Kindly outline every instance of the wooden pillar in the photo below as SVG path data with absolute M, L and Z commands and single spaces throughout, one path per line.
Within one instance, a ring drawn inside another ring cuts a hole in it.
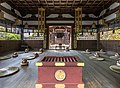
M 77 7 L 79 8 L 75 9 L 75 27 L 74 32 L 75 30 L 74 35 L 74 49 L 77 49 L 77 42 L 78 38 L 76 37 L 80 37 L 80 33 L 82 32 L 82 8 Z
M 6 31 L 5 29 L 6 33 L 8 31 L 7 28 L 7 23 L 5 19 L 5 27 Z
M 100 31 L 99 33 L 100 29 L 101 28 L 97 27 L 97 50 L 99 50 L 100 46 Z M 99 21 L 97 21 L 97 25 L 99 25 Z
M 49 49 L 49 25 L 45 26 L 47 27 L 46 32 L 46 46 L 47 44 L 46 49 Z
M 23 21 L 22 19 L 21 31 L 21 39 L 23 42 L 24 34 L 24 29 L 23 25 Z
M 42 44 L 43 47 L 42 48 L 46 49 L 46 42 L 47 44 L 46 39 L 46 33 L 45 22 L 46 24 L 45 19 L 45 9 L 43 8 L 38 8 L 38 36 L 40 36 L 39 33 L 42 33 L 44 36 L 44 40 L 40 40 L 43 41 L 43 46 Z
M 12 32 L 12 22 L 11 24 L 11 34 Z

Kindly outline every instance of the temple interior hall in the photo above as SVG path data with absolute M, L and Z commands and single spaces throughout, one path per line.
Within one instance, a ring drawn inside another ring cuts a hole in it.
M 0 0 L 0 88 L 120 88 L 120 0 Z

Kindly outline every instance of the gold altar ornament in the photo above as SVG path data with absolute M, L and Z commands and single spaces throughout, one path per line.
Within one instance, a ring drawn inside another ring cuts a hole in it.
M 61 81 L 63 81 L 65 79 L 66 75 L 64 71 L 62 70 L 58 70 L 55 72 L 55 76 L 56 80 Z

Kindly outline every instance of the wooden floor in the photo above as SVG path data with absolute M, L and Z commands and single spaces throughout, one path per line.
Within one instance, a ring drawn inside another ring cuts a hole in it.
M 109 67 L 110 65 L 115 64 L 116 64 L 116 62 L 115 60 L 107 59 L 106 60 L 101 62 L 99 61 L 95 61 L 88 59 L 88 56 L 84 54 L 81 54 L 80 51 L 71 50 L 70 52 L 66 52 L 51 50 L 47 50 L 49 51 L 46 51 L 42 54 L 39 55 L 41 56 L 35 59 L 30 61 L 30 65 L 27 67 L 21 67 L 19 63 L 21 62 L 21 58 L 24 56 L 27 56 L 33 54 L 31 53 L 20 54 L 18 58 L 14 58 L 6 60 L 0 61 L 0 68 L 11 66 L 16 66 L 20 67 L 20 71 L 17 73 L 13 75 L 7 77 L 1 78 L 0 79 L 0 88 L 35 88 L 35 84 L 37 80 L 37 67 L 35 66 L 35 62 L 36 62 L 43 57 L 47 55 L 53 55 L 64 56 L 68 55 L 73 56 L 71 55 L 76 55 L 80 57 L 83 62 L 84 60 L 85 66 L 83 69 L 83 80 L 85 84 L 85 88 L 120 88 L 120 74 L 115 73 L 110 70 Z

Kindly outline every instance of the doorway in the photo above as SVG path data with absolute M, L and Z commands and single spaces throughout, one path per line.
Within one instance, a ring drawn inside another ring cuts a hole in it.
M 49 26 L 49 49 L 66 49 L 68 46 L 70 50 L 71 48 L 71 40 L 72 30 L 71 26 Z

